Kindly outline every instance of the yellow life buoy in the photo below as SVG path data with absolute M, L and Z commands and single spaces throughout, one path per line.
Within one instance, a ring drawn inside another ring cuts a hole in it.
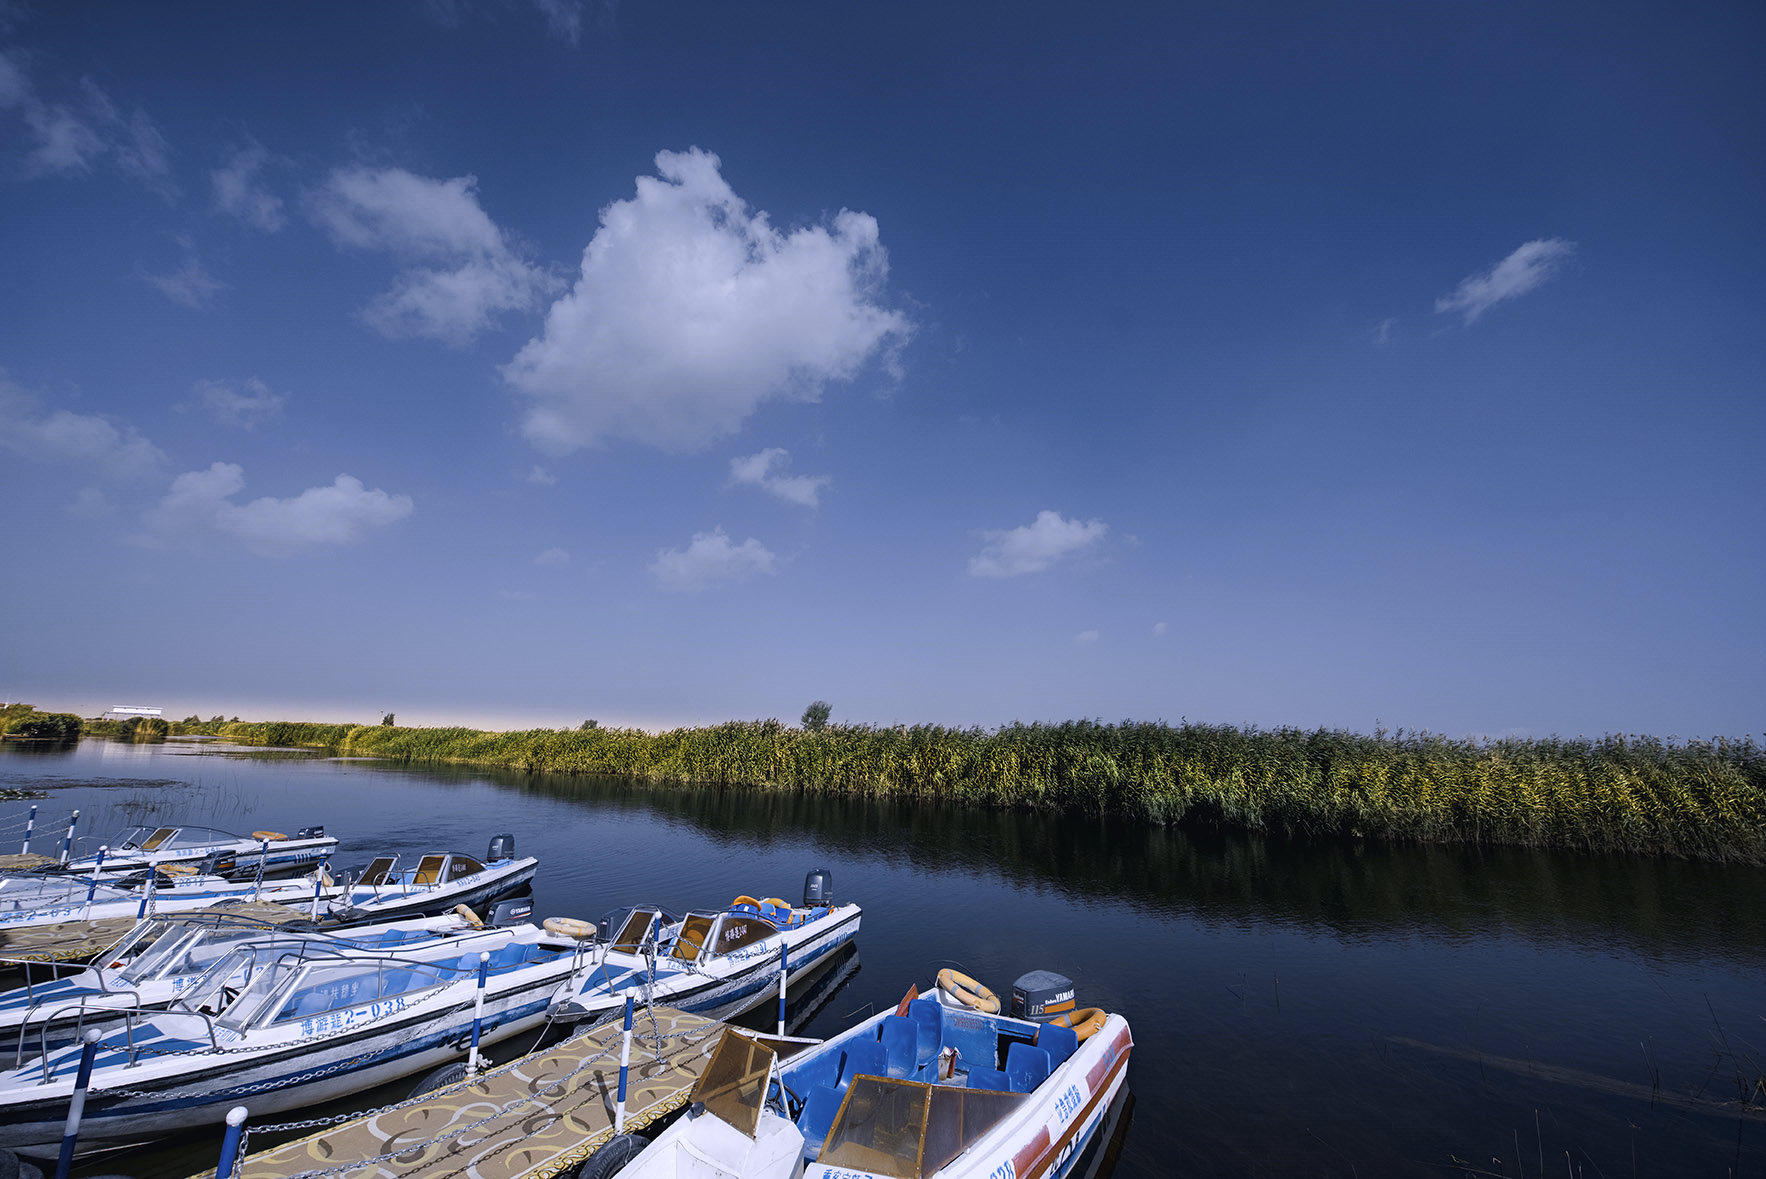
M 164 863 L 157 866 L 156 870 L 167 877 L 190 876 L 196 874 L 197 869 L 195 865 L 178 863 Z
M 745 906 L 749 906 L 757 910 L 760 908 L 761 901 L 751 896 L 745 895 L 740 895 L 731 902 L 730 909 L 736 909 Z
M 544 930 L 559 936 L 580 940 L 593 938 L 598 930 L 595 924 L 583 920 L 565 917 L 549 917 L 542 922 Z
M 936 980 L 938 990 L 956 1003 L 986 1014 L 997 1014 L 1000 1010 L 1000 1000 L 989 988 L 967 975 L 950 968 L 939 970 Z
M 1057 1015 L 1046 1022 L 1072 1028 L 1081 1043 L 1103 1028 L 1107 1018 L 1105 1012 L 1097 1008 L 1087 1008 Z
M 462 903 L 455 906 L 452 912 L 458 916 L 472 928 L 477 929 L 483 929 L 483 921 L 475 911 L 466 904 Z
M 262 841 L 285 841 L 289 838 L 286 834 L 278 832 L 265 830 L 251 832 L 253 838 Z

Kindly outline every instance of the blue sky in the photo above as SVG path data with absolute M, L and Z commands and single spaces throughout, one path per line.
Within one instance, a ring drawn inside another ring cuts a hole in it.
M 11 535 L 0 565 L 0 696 L 89 711 L 129 702 L 185 713 L 486 724 L 681 724 L 780 715 L 824 697 L 840 721 L 970 724 L 1091 717 L 1430 729 L 1454 734 L 1757 733 L 1766 692 L 1762 502 L 1766 11 L 1755 4 L 1041 6 L 579 3 L 566 0 L 295 5 L 11 3 L 0 10 L 0 485 Z

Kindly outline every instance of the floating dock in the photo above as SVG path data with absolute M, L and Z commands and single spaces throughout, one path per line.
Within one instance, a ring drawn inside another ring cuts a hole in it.
M 0 969 L 23 964 L 76 963 L 90 959 L 119 940 L 136 926 L 137 918 L 130 916 L 25 927 L 0 932 Z M 308 913 L 284 905 L 268 902 L 247 902 L 186 911 L 188 915 L 217 910 L 256 918 L 279 924 L 308 918 Z
M 549 1179 L 569 1172 L 613 1138 L 623 1030 L 618 1020 L 536 1053 L 379 1113 L 370 1114 L 239 1160 L 233 1179 L 287 1179 L 322 1172 L 335 1179 Z M 683 1107 L 728 1025 L 670 1008 L 639 1009 L 635 1016 L 627 1088 L 625 1130 L 636 1130 Z M 213 1169 L 195 1179 L 214 1179 Z

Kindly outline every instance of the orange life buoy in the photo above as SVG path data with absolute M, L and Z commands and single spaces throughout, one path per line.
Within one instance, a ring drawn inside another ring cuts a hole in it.
M 1052 1018 L 1046 1022 L 1074 1029 L 1079 1042 L 1083 1042 L 1104 1027 L 1107 1016 L 1100 1008 L 1085 1008 L 1062 1014 Z
M 970 1008 L 985 1014 L 997 1014 L 1000 1010 L 1000 1000 L 989 988 L 967 975 L 949 968 L 939 970 L 936 980 L 937 990 L 956 1004 Z
M 285 834 L 278 832 L 266 830 L 262 830 L 252 832 L 252 837 L 261 841 L 286 841 L 289 837 Z

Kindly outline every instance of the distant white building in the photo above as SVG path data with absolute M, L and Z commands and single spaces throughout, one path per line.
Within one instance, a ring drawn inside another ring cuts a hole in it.
M 142 717 L 162 717 L 163 709 L 159 707 L 131 706 L 115 706 L 104 714 L 104 719 L 119 720 Z

